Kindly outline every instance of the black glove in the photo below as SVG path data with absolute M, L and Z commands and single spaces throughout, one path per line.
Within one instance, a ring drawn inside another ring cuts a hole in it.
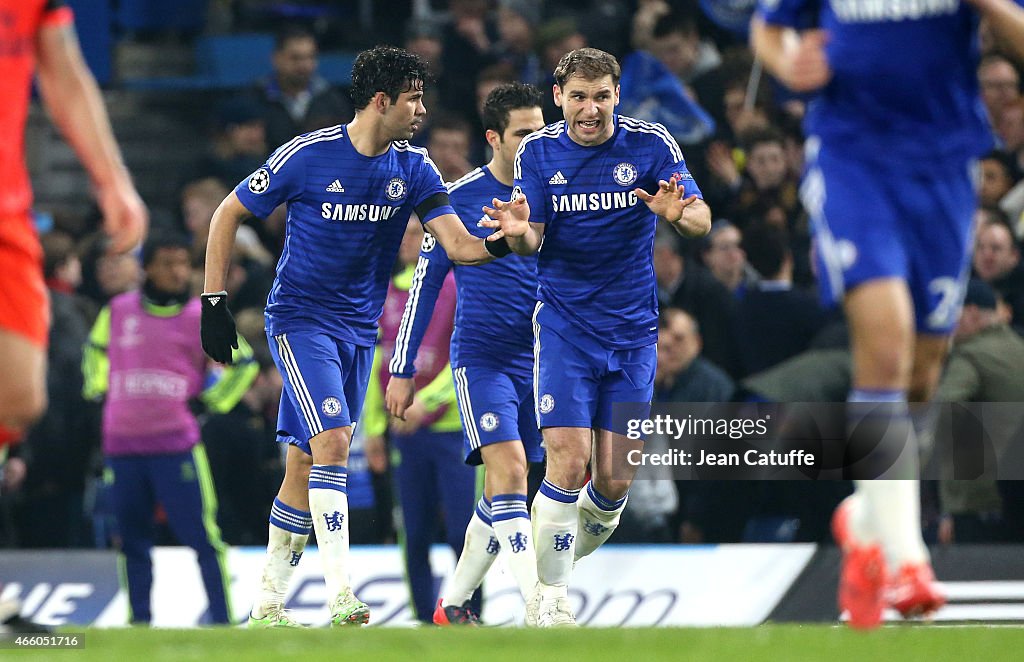
M 215 361 L 229 365 L 232 361 L 232 348 L 237 349 L 238 345 L 235 322 L 227 306 L 227 293 L 222 291 L 217 293 L 202 293 L 201 298 L 201 336 L 202 346 L 206 354 Z

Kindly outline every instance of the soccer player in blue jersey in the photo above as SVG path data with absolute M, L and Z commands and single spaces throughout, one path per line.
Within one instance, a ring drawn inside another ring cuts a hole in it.
M 958 0 L 865 2 L 861 0 L 763 0 L 753 23 L 752 44 L 765 67 L 795 92 L 817 92 L 806 111 L 807 165 L 801 195 L 813 220 L 822 294 L 828 302 L 842 302 L 850 326 L 854 366 L 850 402 L 883 403 L 873 414 L 888 417 L 882 450 L 906 449 L 894 478 L 918 476 L 914 425 L 906 400 L 927 401 L 934 391 L 963 300 L 971 243 L 971 218 L 977 202 L 970 174 L 974 161 L 992 145 L 976 81 L 978 17 L 987 17 L 992 31 L 1020 54 L 1024 51 L 1024 10 L 1007 0 Z M 844 555 L 838 600 L 855 628 L 878 626 L 887 602 L 906 616 L 934 613 L 943 603 L 921 535 L 917 480 L 858 480 L 855 494 L 837 508 L 832 527 Z M 817 28 L 796 33 L 810 10 L 818 17 Z M 864 410 L 851 408 L 848 423 L 853 430 Z
M 353 122 L 301 135 L 277 149 L 261 167 L 229 194 L 214 214 L 209 235 L 202 320 L 203 347 L 214 360 L 228 363 L 232 346 L 237 346 L 235 325 L 224 304 L 227 271 L 237 226 L 247 215 L 266 216 L 280 204 L 288 204 L 285 246 L 266 307 L 266 328 L 274 358 L 284 379 L 278 426 L 280 440 L 289 441 L 284 482 L 271 510 L 269 543 L 259 597 L 250 615 L 251 627 L 297 626 L 282 608 L 288 581 L 301 555 L 311 527 L 315 529 L 324 569 L 332 625 L 365 624 L 369 619 L 369 608 L 352 594 L 348 571 L 349 544 L 346 465 L 352 430 L 363 403 L 383 301 L 403 233 L 413 210 L 457 264 L 486 263 L 509 248 L 502 240 L 483 241 L 469 234 L 452 209 L 441 177 L 423 149 L 408 144 L 427 112 L 421 100 L 428 67 L 422 59 L 401 49 L 380 46 L 359 54 L 353 66 L 351 94 L 357 111 Z
M 454 574 L 435 610 L 434 622 L 440 625 L 472 623 L 479 617 L 468 608 L 471 595 L 480 584 L 501 547 L 507 549 L 509 565 L 527 605 L 527 625 L 536 625 L 537 570 L 529 512 L 526 506 L 528 462 L 542 461 L 541 437 L 534 417 L 532 313 L 536 304 L 536 256 L 511 256 L 483 267 L 455 267 L 458 306 L 451 346 L 451 359 L 463 427 L 466 463 L 485 466 L 484 493 L 466 530 L 464 547 Z M 483 238 L 493 232 L 479 225 L 482 207 L 494 198 L 507 199 L 512 195 L 514 154 L 525 136 L 544 127 L 540 91 L 524 83 L 508 83 L 493 89 L 487 97 L 482 110 L 485 137 L 493 152 L 490 162 L 448 185 L 450 201 L 470 233 Z M 429 234 L 425 238 L 390 367 L 392 376 L 385 399 L 391 414 L 401 418 L 414 396 L 414 362 L 440 290 L 453 262 Z
M 498 227 L 516 254 L 538 253 L 538 301 L 533 318 L 535 341 L 534 394 L 547 457 L 546 476 L 532 506 L 541 598 L 538 619 L 539 626 L 571 625 L 576 622 L 566 597 L 573 563 L 601 545 L 617 526 L 632 477 L 625 455 L 643 444 L 626 438 L 626 418 L 647 417 L 655 373 L 658 310 L 652 246 L 658 217 L 663 219 L 684 236 L 695 237 L 708 233 L 712 216 L 685 164 L 680 148 L 664 127 L 613 113 L 619 97 L 620 66 L 612 55 L 585 47 L 564 55 L 555 71 L 554 99 L 565 119 L 525 138 L 515 159 L 513 202 L 494 200 L 484 227 Z M 593 479 L 584 485 L 589 462 Z

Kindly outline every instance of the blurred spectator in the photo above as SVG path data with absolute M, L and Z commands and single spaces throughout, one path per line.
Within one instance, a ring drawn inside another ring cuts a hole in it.
M 23 506 L 18 514 L 20 544 L 24 547 L 86 547 L 91 540 L 85 515 L 84 496 L 98 429 L 98 410 L 83 403 L 81 370 L 82 350 L 88 335 L 89 322 L 74 292 L 81 278 L 81 269 L 71 237 L 61 232 L 51 232 L 40 237 L 44 258 L 44 276 L 49 288 L 51 324 L 49 334 L 47 387 L 49 405 L 43 416 L 29 431 L 21 451 L 27 471 L 23 489 Z
M 297 26 L 289 26 L 277 34 L 272 58 L 273 74 L 257 83 L 256 94 L 262 105 L 266 141 L 271 151 L 298 135 L 320 128 L 345 123 L 353 118 L 351 103 L 318 74 L 318 45 L 312 32 Z
M 719 220 L 714 223 L 705 243 L 702 253 L 703 262 L 713 276 L 727 288 L 736 299 L 741 299 L 751 287 L 755 287 L 760 277 L 747 261 L 746 253 L 742 245 L 742 234 L 738 228 L 727 220 Z
M 185 185 L 180 196 L 182 224 L 191 241 L 191 257 L 193 266 L 202 267 L 204 263 L 210 223 L 214 212 L 222 200 L 227 196 L 229 189 L 217 178 L 209 177 L 192 181 Z
M 481 70 L 494 63 L 495 59 L 491 52 L 498 39 L 497 29 L 488 16 L 488 0 L 450 0 L 449 5 L 450 20 L 442 29 L 441 39 L 444 49 L 441 57 L 445 76 L 443 82 L 442 98 L 447 110 L 461 115 L 467 120 L 471 119 L 475 111 L 472 105 L 475 83 Z
M 472 136 L 481 136 L 485 134 L 482 118 L 484 104 L 490 92 L 500 85 L 517 80 L 512 66 L 507 63 L 500 63 L 491 66 L 481 71 L 478 77 L 476 85 L 476 112 L 471 123 L 472 127 L 470 131 Z M 486 141 L 477 139 L 472 142 L 470 161 L 474 163 L 487 163 L 491 158 L 490 148 Z
M 536 31 L 541 18 L 541 8 L 539 0 L 500 0 L 497 18 L 497 28 L 500 40 L 494 47 L 494 52 L 497 62 L 510 68 L 515 80 L 539 86 L 546 78 L 546 72 L 542 68 L 534 46 Z
M 983 224 L 977 231 L 973 261 L 974 272 L 977 277 L 991 285 L 1001 296 L 1010 309 L 1010 318 L 1016 326 L 1024 325 L 1024 268 L 1022 268 L 1020 251 L 1009 225 L 1002 221 L 994 221 Z
M 726 402 L 731 401 L 735 386 L 731 378 L 722 370 L 701 356 L 703 342 L 699 327 L 692 316 L 681 308 L 667 308 L 662 311 L 659 318 L 658 343 L 658 357 L 655 384 L 654 400 L 658 402 Z
M 786 231 L 775 226 L 761 224 L 750 228 L 744 234 L 744 246 L 751 266 L 762 276 L 762 280 L 739 302 L 736 322 L 737 344 L 739 348 L 740 376 L 746 376 L 766 369 L 807 349 L 812 339 L 825 324 L 826 316 L 813 296 L 793 287 L 792 277 L 793 261 Z
M 691 14 L 674 11 L 663 15 L 654 22 L 647 49 L 684 83 L 689 84 L 699 77 L 720 66 L 722 59 L 713 43 L 702 39 L 699 32 L 695 14 Z
M 785 142 L 781 133 L 772 128 L 746 132 L 741 136 L 746 161 L 741 178 L 728 183 L 736 195 L 730 208 L 721 210 L 742 229 L 754 222 L 763 218 L 789 229 L 802 211 L 798 193 L 798 180 L 790 175 L 786 160 Z M 766 218 L 772 209 L 781 210 L 783 218 L 779 219 Z
M 978 193 L 979 197 L 979 205 L 986 207 L 997 207 L 1008 192 L 1012 189 L 1019 179 L 1019 172 L 1013 156 L 1000 150 L 993 150 L 984 156 L 980 161 L 981 176 Z
M 1002 106 L 992 120 L 994 132 L 1001 143 L 1001 148 L 1014 156 L 1018 170 L 1024 170 L 1024 96 Z
M 115 295 L 135 289 L 140 285 L 142 276 L 137 257 L 130 253 L 109 254 L 105 237 L 99 234 L 94 234 L 82 241 L 82 284 L 78 290 L 96 304 L 102 305 Z
M 984 281 L 972 279 L 968 285 L 962 312 L 954 337 L 954 344 L 935 398 L 937 402 L 970 402 L 999 403 L 1024 401 L 1024 381 L 1019 377 L 1024 363 L 1024 340 L 1004 323 L 997 311 L 996 292 Z M 995 542 L 1005 538 L 1001 499 L 995 480 L 966 481 L 946 479 L 939 483 L 940 506 L 945 517 L 939 529 L 939 542 Z M 990 407 L 985 412 L 985 435 L 995 447 L 997 464 L 1010 443 L 1018 443 L 1024 415 L 1018 408 Z M 957 440 L 956 411 L 944 407 L 937 430 L 950 430 Z M 948 460 L 953 451 L 939 440 L 938 461 Z M 951 478 L 951 468 L 946 467 L 942 475 Z
M 1002 108 L 1020 99 L 1020 75 L 1015 65 L 1003 55 L 996 53 L 992 53 L 984 56 L 980 61 L 977 71 L 982 98 L 990 118 L 996 118 Z
M 470 128 L 468 124 L 460 118 L 452 116 L 444 116 L 436 119 L 432 124 L 427 144 L 428 154 L 440 172 L 444 182 L 454 182 L 473 168 L 469 160 L 471 139 Z
M 679 239 L 675 232 L 666 228 L 660 228 L 656 236 L 653 259 L 660 306 L 681 308 L 689 312 L 703 331 L 704 342 L 703 349 L 704 357 L 730 373 L 737 367 L 733 331 L 735 304 L 728 290 L 712 276 L 708 270 L 694 260 L 684 258 L 679 250 Z
M 196 179 L 214 177 L 231 190 L 239 182 L 248 177 L 263 164 L 267 156 L 265 125 L 262 110 L 256 101 L 243 97 L 237 97 L 221 103 L 216 110 L 217 128 L 210 148 L 200 161 L 192 176 Z
M 148 238 L 142 253 L 146 277 L 142 290 L 116 296 L 101 312 L 91 331 L 82 364 L 85 398 L 95 401 L 104 400 L 102 445 L 107 464 L 107 488 L 124 558 L 132 623 L 149 624 L 151 616 L 152 559 L 154 508 L 161 505 L 177 541 L 195 549 L 209 602 L 210 618 L 215 623 L 229 623 L 225 547 L 215 523 L 216 501 L 204 448 L 200 442 L 199 425 L 190 407 L 200 406 L 221 414 L 234 408 L 258 372 L 250 346 L 240 337 L 232 366 L 211 368 L 199 342 L 200 301 L 189 294 L 190 259 L 187 239 L 172 235 L 156 235 Z

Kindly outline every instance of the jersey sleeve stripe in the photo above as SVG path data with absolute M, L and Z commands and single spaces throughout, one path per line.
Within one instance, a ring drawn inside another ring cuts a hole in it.
M 420 256 L 417 263 L 405 308 L 396 340 L 394 355 L 389 364 L 389 371 L 393 374 L 405 374 L 411 367 L 412 361 L 408 355 L 409 345 L 416 316 L 420 293 L 429 262 L 425 257 Z
M 685 160 L 678 144 L 663 125 L 644 121 L 624 116 L 619 116 L 620 124 L 624 129 L 632 132 L 647 133 L 659 136 L 668 147 L 673 158 L 677 162 Z
M 528 135 L 522 140 L 515 156 L 514 163 L 514 178 L 518 179 L 522 179 L 521 164 L 520 160 L 525 148 L 528 143 L 541 138 L 557 138 L 562 132 L 564 128 L 564 119 Z
M 443 178 L 439 170 L 429 156 L 426 148 L 411 145 L 406 141 L 397 141 L 393 143 L 393 145 L 397 151 L 406 152 L 411 152 L 419 154 L 423 157 L 425 163 L 430 166 L 437 175 L 439 179 L 443 182 Z
M 484 176 L 484 171 L 478 167 L 455 181 L 445 184 L 449 193 Z
M 298 138 L 294 139 L 280 148 L 269 158 L 267 163 L 273 173 L 277 173 L 287 160 L 301 149 L 312 144 L 328 140 L 334 140 L 343 137 L 341 125 L 331 128 L 319 130 Z

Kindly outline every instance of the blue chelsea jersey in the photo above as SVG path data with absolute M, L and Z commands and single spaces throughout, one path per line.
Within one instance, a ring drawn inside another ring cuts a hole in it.
M 533 343 L 532 316 L 536 301 L 536 256 L 509 255 L 484 265 L 472 266 L 453 265 L 442 247 L 428 233 L 424 240 L 393 358 L 389 366 L 392 374 L 406 376 L 413 375 L 413 363 L 447 273 L 454 266 L 458 300 L 451 349 L 452 367 L 481 367 L 528 376 L 533 370 Z M 513 188 L 499 182 L 486 166 L 474 170 L 448 186 L 452 206 L 471 234 L 484 238 L 495 230 L 478 226 L 478 221 L 484 217 L 482 206 L 491 204 L 493 198 L 508 200 Z
M 260 168 L 234 190 L 242 204 L 257 217 L 266 218 L 279 204 L 288 204 L 284 246 L 266 308 L 267 330 L 275 335 L 297 329 L 316 329 L 360 346 L 373 346 L 393 265 L 410 215 L 416 209 L 423 224 L 442 214 L 452 212 L 440 174 L 423 149 L 398 140 L 384 154 L 370 158 L 357 152 L 347 136 L 347 125 L 327 128 L 299 136 L 277 149 Z
M 531 208 L 531 221 L 546 224 L 538 261 L 538 299 L 574 328 L 563 330 L 587 333 L 608 349 L 632 349 L 650 345 L 657 341 L 657 294 L 653 263 L 653 247 L 657 218 L 634 192 L 637 187 L 654 194 L 660 181 L 675 175 L 686 195 L 701 194 L 684 161 L 681 148 L 662 125 L 615 114 L 613 137 L 598 146 L 582 146 L 571 140 L 560 121 L 524 138 L 515 160 L 515 187 L 526 196 Z
M 805 121 L 806 133 L 862 158 L 912 163 L 928 168 L 939 158 L 967 159 L 976 157 L 991 147 L 992 141 L 980 98 L 976 70 L 979 57 L 977 38 L 979 15 L 967 2 L 951 0 L 760 0 L 759 12 L 767 24 L 798 28 L 809 13 L 817 13 L 817 25 L 830 34 L 824 50 L 833 73 L 831 80 L 810 102 Z

